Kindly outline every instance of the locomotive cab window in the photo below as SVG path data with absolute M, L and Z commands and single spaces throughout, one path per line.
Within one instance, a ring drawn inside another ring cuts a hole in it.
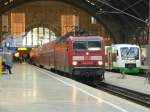
M 73 44 L 73 50 L 79 52 L 88 51 L 86 50 L 91 51 L 100 51 L 101 49 L 101 45 L 100 41 L 75 41 Z
M 88 41 L 88 50 L 91 51 L 100 51 L 101 49 L 101 45 L 100 41 Z
M 133 47 L 128 47 L 130 48 L 126 47 L 122 47 L 121 49 L 120 47 L 121 55 L 122 59 L 125 60 L 129 59 L 132 60 L 138 60 L 139 58 L 139 48 Z
M 78 52 L 82 51 L 86 51 L 87 47 L 86 42 L 84 41 L 75 41 L 73 44 L 73 50 L 76 51 L 80 51 Z

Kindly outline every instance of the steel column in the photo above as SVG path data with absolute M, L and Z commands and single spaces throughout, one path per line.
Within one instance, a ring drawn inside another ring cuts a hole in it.
M 149 46 L 150 44 L 150 0 L 149 1 L 149 15 L 148 22 L 149 34 Z
M 148 35 L 148 40 L 147 53 L 147 57 L 146 64 L 149 65 L 150 65 L 150 0 L 149 1 L 149 11 L 148 24 L 149 33 L 148 31 L 149 34 Z
M 0 14 L 0 43 L 2 40 L 2 16 Z

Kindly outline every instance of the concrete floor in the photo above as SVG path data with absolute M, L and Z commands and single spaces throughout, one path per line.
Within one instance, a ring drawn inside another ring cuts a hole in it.
M 1 80 L 0 81 L 0 112 L 150 112 L 150 109 L 131 102 L 124 99 L 119 98 L 116 96 L 111 95 L 107 93 L 93 88 L 77 82 L 67 78 L 63 77 L 42 69 L 26 64 L 14 64 L 13 70 L 14 74 L 12 75 L 3 75 Z

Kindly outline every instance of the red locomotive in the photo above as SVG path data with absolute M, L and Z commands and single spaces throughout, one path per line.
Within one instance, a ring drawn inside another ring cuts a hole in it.
M 104 65 L 104 55 L 105 57 L 104 50 L 104 41 L 102 37 L 98 36 L 87 36 L 81 35 L 83 36 L 77 35 L 79 36 L 73 34 L 69 35 L 66 35 L 53 42 L 51 42 L 40 47 L 39 48 L 32 51 L 33 52 L 32 55 L 34 63 L 43 67 L 53 70 L 61 71 L 68 74 L 73 76 L 82 78 L 84 77 L 90 79 L 103 80 L 104 78 L 104 74 L 105 70 Z

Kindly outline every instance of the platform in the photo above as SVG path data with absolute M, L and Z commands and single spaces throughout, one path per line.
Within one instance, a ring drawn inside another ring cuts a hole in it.
M 41 69 L 31 65 L 25 64 L 15 64 L 13 68 L 13 75 L 11 75 L 5 74 L 0 81 L 0 112 L 150 112 L 150 109 L 118 97 L 96 89 L 67 78 L 58 75 L 50 72 L 46 70 Z
M 126 73 L 124 78 L 122 78 L 122 74 L 120 73 L 110 72 L 106 72 L 105 75 L 105 82 L 110 84 L 125 88 L 136 91 L 143 93 L 148 94 L 150 95 L 150 83 L 148 83 L 148 80 L 147 82 L 146 77 L 139 76 L 133 75 L 127 75 Z

